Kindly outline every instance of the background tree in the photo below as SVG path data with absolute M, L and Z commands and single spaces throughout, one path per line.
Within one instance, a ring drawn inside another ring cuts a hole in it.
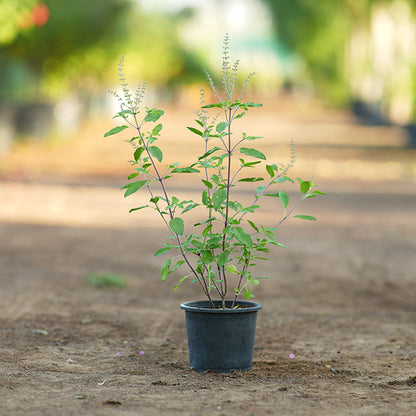
M 315 88 L 319 95 L 338 105 L 345 105 L 355 98 L 356 91 L 351 88 L 352 81 L 350 71 L 354 65 L 367 66 L 366 73 L 360 76 L 372 76 L 371 72 L 378 72 L 374 65 L 374 43 L 372 37 L 374 33 L 374 16 L 380 9 L 384 9 L 390 15 L 392 20 L 398 20 L 394 10 L 406 7 L 409 17 L 413 16 L 414 25 L 416 22 L 416 5 L 413 0 L 321 0 L 317 2 L 306 0 L 263 0 L 270 8 L 274 21 L 276 34 L 280 42 L 288 49 L 302 58 L 306 66 L 307 76 L 313 83 Z M 367 56 L 362 58 L 368 62 L 351 62 L 350 50 L 352 37 L 359 32 L 364 34 L 361 38 L 363 42 L 367 43 Z M 414 65 L 411 59 L 404 59 L 397 62 L 396 67 L 407 65 Z M 396 88 L 386 84 L 390 82 L 385 75 L 383 82 L 388 90 Z M 390 39 L 391 44 L 401 42 L 396 39 Z M 410 38 L 401 41 L 413 42 Z M 399 44 L 397 49 L 402 48 Z

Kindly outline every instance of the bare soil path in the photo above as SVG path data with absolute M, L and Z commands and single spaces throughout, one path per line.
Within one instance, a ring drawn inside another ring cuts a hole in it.
M 318 224 L 292 220 L 281 229 L 280 240 L 289 247 L 273 251 L 272 260 L 262 265 L 259 273 L 271 277 L 256 290 L 256 298 L 265 308 L 259 313 L 253 369 L 248 373 L 227 375 L 199 374 L 188 368 L 184 313 L 179 308 L 180 302 L 201 297 L 196 287 L 187 284 L 174 293 L 174 277 L 163 284 L 159 279 L 160 259 L 152 255 L 162 245 L 168 235 L 151 213 L 141 217 L 126 213 L 137 201 L 122 198 L 119 188 L 130 169 L 118 163 L 124 143 L 106 144 L 98 150 L 100 162 L 93 156 L 97 138 L 44 148 L 38 145 L 19 149 L 2 158 L 3 174 L 0 191 L 0 416 L 113 415 L 288 415 L 416 415 L 416 226 L 415 151 L 401 148 L 397 130 L 383 131 L 384 148 L 374 145 L 373 136 L 363 135 L 363 127 L 333 115 L 313 121 L 297 116 L 288 121 L 303 138 L 298 149 L 300 165 L 312 175 L 329 196 L 311 201 L 303 212 L 318 216 Z M 126 277 L 129 288 L 100 288 L 89 285 L 85 277 L 92 272 L 114 273 Z M 336 145 L 311 139 L 333 128 L 343 137 Z M 191 186 L 177 183 L 177 190 L 198 197 Z M 265 221 L 276 213 L 274 206 L 265 206 Z M 30 167 L 22 162 L 21 154 L 31 155 Z M 356 166 L 364 180 L 348 170 Z M 31 166 L 38 166 L 36 177 Z

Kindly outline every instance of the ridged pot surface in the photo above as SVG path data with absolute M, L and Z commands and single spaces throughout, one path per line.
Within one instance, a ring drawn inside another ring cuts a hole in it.
M 226 301 L 226 309 L 213 308 L 209 301 L 192 301 L 181 304 L 180 307 L 185 310 L 187 330 L 190 367 L 200 372 L 212 370 L 218 373 L 229 373 L 233 371 L 247 371 L 251 369 L 252 365 L 257 313 L 263 307 L 259 303 L 247 301 L 236 301 L 238 308 L 230 309 L 233 301 Z M 214 301 L 216 308 L 221 306 L 221 301 Z

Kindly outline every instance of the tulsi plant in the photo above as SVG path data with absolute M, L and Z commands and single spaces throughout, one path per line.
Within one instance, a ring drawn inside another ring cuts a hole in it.
M 165 111 L 157 108 L 140 109 L 146 86 L 140 83 L 133 96 L 128 87 L 123 68 L 124 58 L 120 61 L 119 72 L 122 93 L 111 92 L 120 103 L 120 111 L 114 116 L 122 120 L 123 124 L 108 131 L 104 137 L 111 136 L 129 128 L 134 129 L 134 136 L 129 141 L 133 148 L 132 164 L 134 171 L 128 178 L 129 182 L 123 188 L 125 198 L 146 187 L 149 196 L 148 203 L 130 210 L 130 212 L 153 208 L 171 232 L 171 241 L 156 252 L 155 256 L 170 254 L 161 267 L 160 277 L 164 282 L 175 270 L 187 269 L 176 285 L 175 289 L 186 279 L 199 284 L 204 294 L 214 307 L 213 299 L 220 299 L 224 308 L 226 299 L 232 299 L 233 308 L 238 298 L 243 296 L 247 299 L 253 297 L 252 290 L 264 277 L 257 276 L 253 270 L 259 260 L 268 260 L 263 256 L 269 252 L 270 245 L 284 246 L 275 239 L 278 228 L 294 211 L 303 200 L 325 194 L 317 190 L 312 180 L 307 181 L 296 178 L 300 188 L 300 197 L 289 210 L 289 194 L 283 190 L 273 189 L 285 182 L 296 183 L 287 175 L 296 158 L 292 141 L 290 161 L 286 164 L 267 163 L 265 154 L 254 148 L 251 143 L 261 137 L 244 134 L 238 135 L 232 132 L 234 125 L 242 120 L 248 110 L 259 108 L 262 104 L 244 101 L 247 87 L 254 74 L 249 74 L 241 88 L 237 88 L 238 61 L 230 64 L 229 41 L 228 35 L 224 38 L 223 51 L 221 93 L 217 88 L 210 74 L 206 73 L 209 85 L 216 99 L 216 103 L 206 104 L 204 90 L 200 89 L 201 105 L 196 112 L 196 126 L 187 129 L 201 139 L 201 153 L 190 166 L 182 166 L 178 163 L 163 165 L 163 151 L 158 144 L 163 126 L 160 121 Z M 200 175 L 201 184 L 200 200 L 184 200 L 170 194 L 166 183 L 177 176 L 185 174 Z M 265 226 L 248 218 L 253 216 L 263 198 L 275 198 L 282 209 L 282 215 L 273 226 Z M 259 183 L 254 190 L 251 203 L 245 205 L 236 199 L 236 186 L 242 183 Z M 204 217 L 193 224 L 184 223 L 189 212 L 204 208 Z M 245 173 L 263 164 L 265 174 L 264 178 Z M 317 220 L 311 216 L 298 214 L 293 217 L 308 220 Z

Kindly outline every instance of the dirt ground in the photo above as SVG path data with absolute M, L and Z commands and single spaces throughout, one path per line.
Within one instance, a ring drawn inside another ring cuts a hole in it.
M 286 121 L 282 130 L 275 129 L 282 138 L 293 128 L 295 141 L 299 137 L 299 171 L 313 177 L 328 197 L 311 200 L 301 211 L 319 218 L 317 224 L 293 219 L 282 227 L 280 239 L 288 248 L 273 251 L 271 261 L 261 265 L 259 273 L 270 277 L 256 289 L 256 300 L 264 305 L 259 314 L 252 372 L 226 375 L 193 372 L 188 363 L 184 314 L 178 304 L 201 297 L 196 286 L 186 285 L 174 292 L 175 277 L 162 284 L 158 278 L 161 260 L 152 255 L 165 241 L 168 235 L 150 211 L 142 216 L 127 213 L 137 202 L 133 196 L 124 200 L 119 189 L 130 170 L 122 141 L 104 142 L 102 125 L 85 128 L 82 139 L 44 145 L 38 143 L 22 146 L 1 157 L 0 208 L 0 415 L 66 416 L 107 415 L 289 415 L 416 415 L 416 219 L 416 151 L 402 148 L 403 138 L 398 129 L 361 126 L 343 114 L 313 114 L 298 112 Z M 90 286 L 85 277 L 94 272 L 119 274 L 127 279 L 128 288 Z M 280 120 L 268 108 L 262 127 L 272 129 Z M 198 197 L 188 183 L 178 183 L 175 190 Z M 276 208 L 268 204 L 263 211 L 265 221 L 276 214 Z M 180 117 L 175 113 L 168 119 L 174 124 Z M 271 143 L 271 151 L 279 146 Z

